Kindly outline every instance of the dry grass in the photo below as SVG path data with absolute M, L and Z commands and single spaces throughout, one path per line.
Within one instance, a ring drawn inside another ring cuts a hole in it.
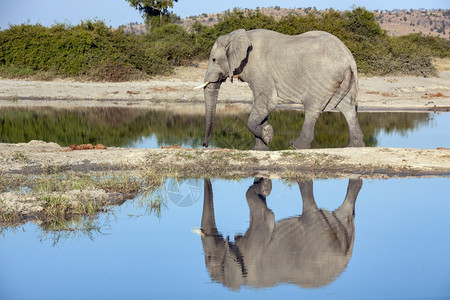
M 208 63 L 207 59 L 201 61 L 197 61 L 195 65 L 187 66 L 179 66 L 175 68 L 174 72 L 175 73 L 171 75 L 171 77 L 182 80 L 183 81 L 193 81 L 201 83 L 203 82 Z M 168 76 L 155 76 L 154 79 L 159 80 L 166 80 Z
M 450 71 L 450 57 L 446 57 L 448 58 L 436 58 L 433 63 L 435 67 L 438 71 L 439 72 L 446 71 Z

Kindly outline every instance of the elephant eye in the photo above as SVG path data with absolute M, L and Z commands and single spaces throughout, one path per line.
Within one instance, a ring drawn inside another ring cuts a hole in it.
M 216 62 L 216 58 L 213 58 L 212 61 L 215 62 Z

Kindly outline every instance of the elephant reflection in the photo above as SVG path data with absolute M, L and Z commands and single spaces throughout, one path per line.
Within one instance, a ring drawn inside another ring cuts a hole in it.
M 350 180 L 345 199 L 340 207 L 332 212 L 325 210 L 318 209 L 313 196 L 313 181 L 306 181 L 298 183 L 303 201 L 303 211 L 301 216 L 288 218 L 275 222 L 274 214 L 266 205 L 266 197 L 271 191 L 271 181 L 267 179 L 256 179 L 253 185 L 248 189 L 246 196 L 250 211 L 250 223 L 249 228 L 244 236 L 236 236 L 234 243 L 230 242 L 228 236 L 225 240 L 218 232 L 215 222 L 212 187 L 210 180 L 206 178 L 204 190 L 204 202 L 200 233 L 204 250 L 206 265 L 212 279 L 236 290 L 243 285 L 258 287 L 267 287 L 282 283 L 292 283 L 308 288 L 324 286 L 334 280 L 346 267 L 352 254 L 354 237 L 354 209 L 357 196 L 362 186 L 362 180 Z

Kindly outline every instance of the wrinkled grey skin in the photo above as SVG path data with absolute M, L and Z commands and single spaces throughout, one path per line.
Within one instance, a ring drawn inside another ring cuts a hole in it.
M 301 216 L 284 219 L 275 223 L 273 213 L 266 205 L 266 196 L 271 192 L 271 181 L 266 179 L 257 179 L 253 185 L 247 190 L 246 196 L 250 211 L 250 225 L 245 235 L 235 237 L 235 243 L 230 242 L 228 238 L 224 239 L 218 232 L 215 222 L 212 188 L 210 180 L 205 178 L 203 215 L 201 224 L 202 230 L 202 242 L 204 250 L 206 265 L 212 279 L 237 291 L 243 284 L 255 287 L 267 287 L 282 283 L 293 283 L 306 288 L 318 287 L 326 285 L 335 280 L 346 267 L 352 255 L 354 236 L 354 209 L 357 196 L 362 186 L 362 180 L 350 180 L 348 185 L 347 194 L 341 206 L 333 212 L 319 209 L 316 205 L 313 194 L 313 181 L 298 182 L 303 201 L 303 212 Z
M 272 126 L 267 122 L 269 114 L 276 108 L 278 98 L 294 103 L 303 103 L 305 110 L 305 121 L 299 137 L 290 143 L 295 149 L 309 148 L 314 136 L 315 123 L 320 113 L 335 108 L 343 113 L 349 125 L 350 138 L 349 146 L 365 146 L 362 133 L 357 117 L 357 94 L 358 84 L 356 63 L 350 51 L 338 38 L 326 32 L 314 31 L 295 36 L 285 35 L 272 31 L 259 29 L 250 31 L 239 29 L 229 34 L 221 36 L 217 39 L 211 50 L 208 67 L 205 76 L 205 83 L 209 82 L 204 89 L 206 116 L 206 128 L 204 146 L 207 147 L 211 136 L 214 120 L 217 97 L 221 83 L 237 74 L 240 80 L 248 83 L 253 92 L 253 105 L 247 126 L 256 139 L 254 150 L 268 150 L 268 145 L 274 136 Z

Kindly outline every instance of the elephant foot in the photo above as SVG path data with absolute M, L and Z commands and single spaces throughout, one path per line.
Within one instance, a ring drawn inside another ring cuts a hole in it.
M 264 141 L 258 138 L 256 138 L 256 142 L 252 149 L 250 150 L 259 151 L 269 151 L 269 147 L 263 142 Z
M 291 141 L 291 146 L 296 149 L 310 149 L 310 144 L 309 144 L 302 142 L 298 139 L 294 140 Z
M 348 190 L 355 190 L 359 191 L 361 188 L 363 184 L 362 179 L 350 179 L 349 182 L 348 186 Z
M 348 145 L 348 147 L 365 147 L 365 142 L 364 144 L 363 140 L 361 140 L 357 139 L 359 140 L 354 139 L 356 140 L 351 140 Z
M 268 196 L 270 193 L 272 189 L 272 183 L 270 179 L 262 179 L 261 182 L 261 194 L 264 196 Z
M 257 193 L 266 197 L 267 196 L 271 193 L 272 187 L 272 183 L 271 179 L 261 177 L 257 177 L 254 181 L 254 186 L 257 187 Z
M 269 124 L 268 124 L 264 126 L 262 131 L 262 135 L 261 137 L 264 142 L 266 145 L 271 142 L 273 137 L 274 133 L 272 126 Z

